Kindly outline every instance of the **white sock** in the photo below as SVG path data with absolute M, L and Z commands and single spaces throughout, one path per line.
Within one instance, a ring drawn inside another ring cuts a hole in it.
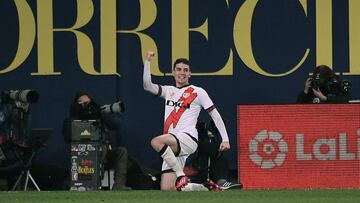
M 166 150 L 164 152 L 161 156 L 166 163 L 167 163 L 176 174 L 177 177 L 185 175 L 183 171 L 182 167 L 176 158 L 173 152 L 169 146 L 167 146 Z
M 208 187 L 207 189 L 203 184 L 192 183 L 188 183 L 187 185 L 182 188 L 181 187 L 181 191 L 209 191 Z

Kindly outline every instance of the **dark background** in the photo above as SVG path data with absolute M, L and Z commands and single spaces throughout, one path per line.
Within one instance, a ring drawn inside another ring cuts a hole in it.
M 226 121 L 232 148 L 227 154 L 231 169 L 236 169 L 237 136 L 236 131 L 236 107 L 240 104 L 286 104 L 295 102 L 298 92 L 302 90 L 307 75 L 316 65 L 315 0 L 308 0 L 308 16 L 305 15 L 298 1 L 279 0 L 275 1 L 265 0 L 258 2 L 254 12 L 252 24 L 252 46 L 255 58 L 260 67 L 273 74 L 287 72 L 302 56 L 306 48 L 310 48 L 310 54 L 300 68 L 288 76 L 280 77 L 267 77 L 254 72 L 245 65 L 237 54 L 233 37 L 234 19 L 244 0 L 229 1 L 229 7 L 225 1 L 215 0 L 209 1 L 191 0 L 189 4 L 189 27 L 196 27 L 202 24 L 206 16 L 208 20 L 209 37 L 207 41 L 200 33 L 190 32 L 190 60 L 192 64 L 192 72 L 212 72 L 223 66 L 228 58 L 229 49 L 233 49 L 234 57 L 233 76 L 192 76 L 191 83 L 205 88 Z M 76 39 L 71 32 L 54 32 L 54 61 L 55 72 L 61 72 L 61 75 L 36 76 L 29 73 L 37 72 L 37 54 L 36 39 L 32 50 L 26 61 L 13 71 L 0 75 L 0 91 L 15 89 L 34 89 L 40 92 L 41 100 L 32 106 L 33 127 L 49 127 L 54 129 L 48 143 L 48 148 L 37 157 L 39 162 L 60 167 L 66 167 L 66 147 L 61 134 L 62 121 L 68 116 L 68 108 L 76 91 L 80 89 L 86 89 L 92 92 L 98 103 L 105 104 L 121 99 L 126 104 L 126 112 L 118 117 L 120 128 L 117 133 L 119 145 L 126 146 L 130 155 L 142 165 L 153 167 L 160 167 L 160 160 L 149 144 L 152 137 L 161 134 L 163 119 L 163 101 L 144 91 L 142 85 L 142 76 L 143 64 L 141 56 L 146 50 L 141 49 L 138 37 L 132 34 L 117 34 L 117 62 L 121 76 L 94 76 L 84 73 L 78 65 Z M 157 8 L 157 18 L 154 24 L 144 32 L 153 38 L 157 42 L 160 69 L 164 72 L 171 72 L 171 50 L 177 48 L 171 47 L 171 0 L 155 1 Z M 18 41 L 18 18 L 14 0 L 1 0 L 0 5 L 0 71 L 10 64 L 17 51 Z M 333 5 L 333 67 L 336 72 L 348 72 L 349 61 L 348 40 L 348 1 L 334 0 Z M 117 0 L 117 30 L 134 29 L 140 21 L 139 1 L 129 0 Z M 76 0 L 53 0 L 54 28 L 71 27 L 76 19 Z M 94 15 L 91 21 L 80 29 L 92 39 L 95 52 L 95 66 L 99 68 L 100 64 L 100 24 L 100 0 L 93 0 L 94 8 Z M 340 76 L 351 80 L 353 84 L 352 94 L 354 99 L 360 99 L 360 75 L 354 76 Z M 153 82 L 161 84 L 175 84 L 171 76 L 153 76 Z M 36 20 L 36 5 L 42 1 L 28 0 Z M 207 114 L 202 113 L 201 120 L 208 120 Z

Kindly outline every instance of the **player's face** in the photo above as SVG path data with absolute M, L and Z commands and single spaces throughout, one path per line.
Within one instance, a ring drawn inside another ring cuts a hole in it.
M 191 73 L 190 68 L 189 66 L 183 63 L 179 63 L 177 64 L 176 64 L 174 69 L 173 70 L 173 75 L 175 79 L 176 83 L 176 87 L 181 87 L 185 85 L 189 84 L 189 78 L 191 77 Z

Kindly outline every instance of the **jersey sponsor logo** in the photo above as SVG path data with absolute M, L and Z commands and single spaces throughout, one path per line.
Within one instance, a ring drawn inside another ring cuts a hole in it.
M 171 106 L 176 107 L 189 109 L 190 108 L 190 104 L 186 104 L 186 105 L 182 102 L 178 102 L 170 100 L 167 100 L 166 103 L 167 106 Z
M 185 92 L 185 94 L 184 92 L 182 96 L 185 98 L 186 98 L 190 96 L 190 93 Z
M 168 133 L 168 131 L 171 125 L 173 125 L 174 129 L 176 127 L 181 117 L 187 108 L 178 108 L 178 110 L 176 109 L 176 105 L 174 105 L 174 109 L 173 110 L 166 119 L 164 125 L 163 133 Z M 185 91 L 176 103 L 179 104 L 181 104 L 182 107 L 190 107 L 190 104 L 194 101 L 197 96 L 197 93 L 194 93 L 194 88 L 190 87 L 185 90 Z M 185 99 L 184 95 L 188 96 Z

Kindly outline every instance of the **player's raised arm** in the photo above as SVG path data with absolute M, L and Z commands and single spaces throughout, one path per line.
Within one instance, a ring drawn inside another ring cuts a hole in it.
M 230 149 L 230 147 L 228 135 L 226 130 L 225 125 L 219 113 L 215 107 L 214 109 L 209 112 L 209 114 L 214 122 L 214 123 L 218 130 L 220 134 L 221 135 L 222 141 L 219 147 L 219 151 L 225 151 L 229 149 Z
M 146 54 L 146 59 L 144 62 L 143 82 L 143 86 L 146 91 L 148 91 L 153 94 L 158 94 L 159 90 L 159 86 L 156 84 L 152 83 L 151 79 L 150 64 L 151 60 L 153 59 L 155 54 L 151 51 L 148 51 Z

